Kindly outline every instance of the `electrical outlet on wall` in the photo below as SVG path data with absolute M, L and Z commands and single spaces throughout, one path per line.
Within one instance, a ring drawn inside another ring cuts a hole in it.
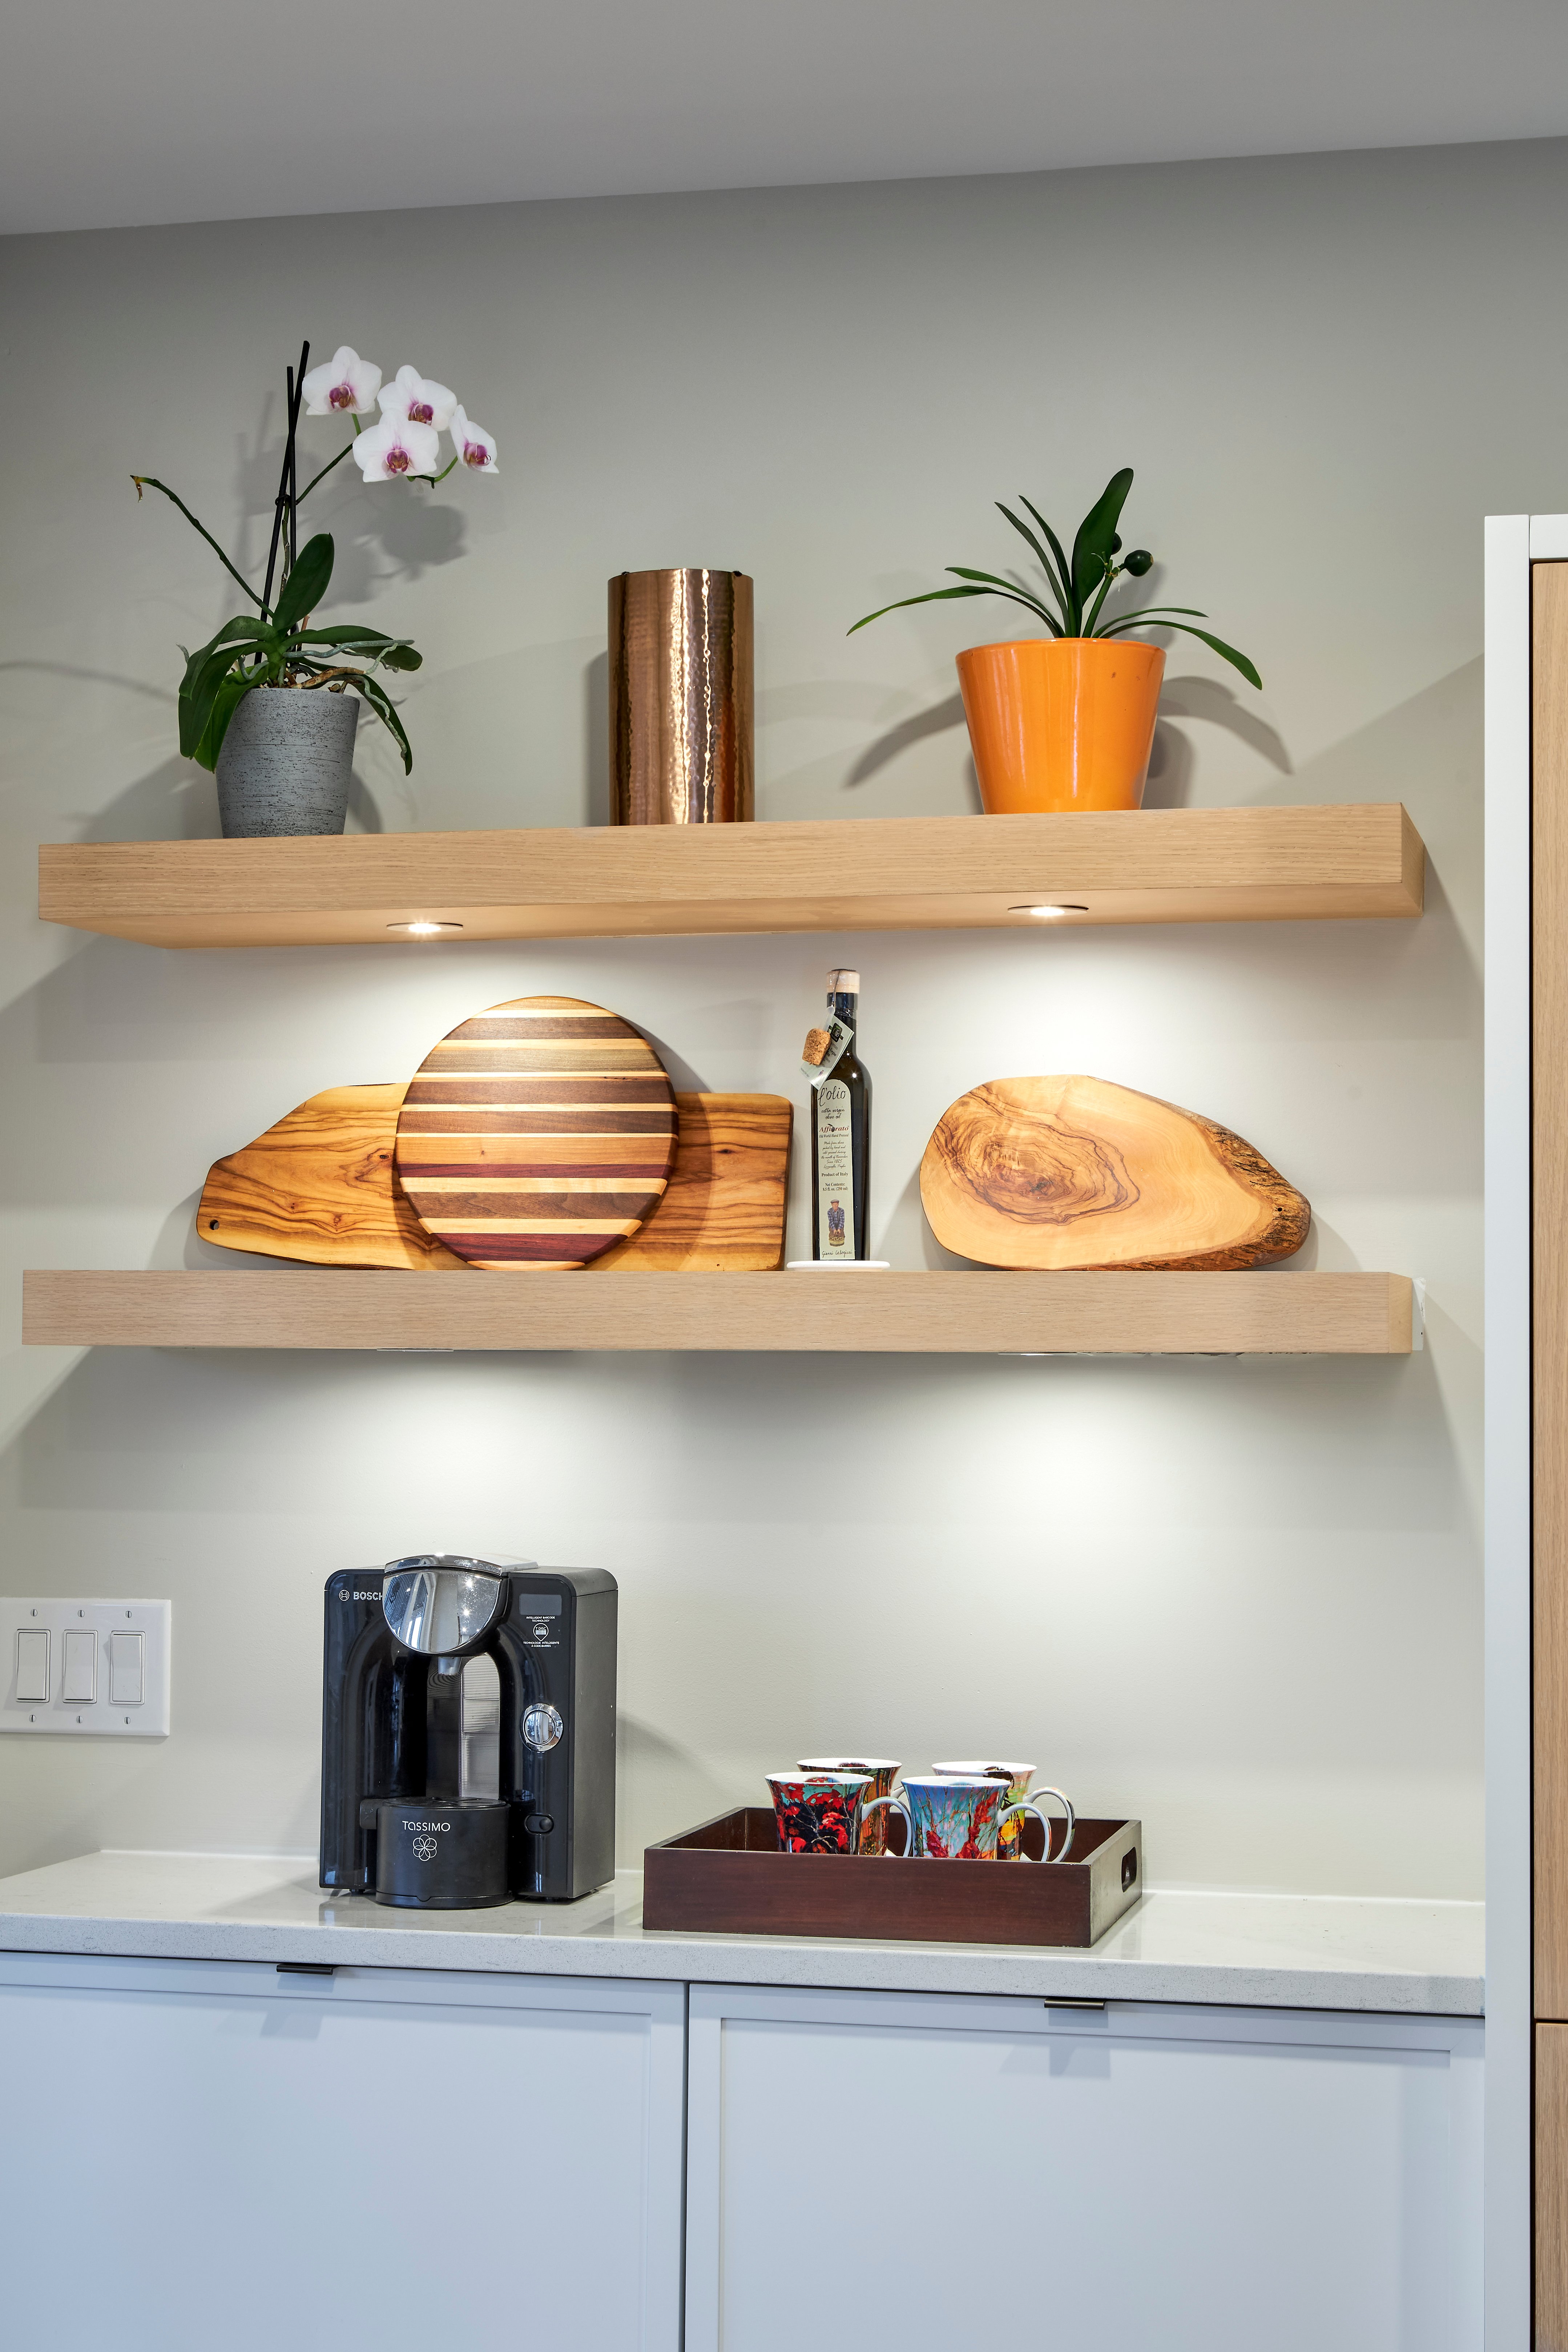
M 87 1601 L 47 1599 L 0 1599 L 0 1732 L 158 1738 L 170 1734 L 171 1603 L 166 1601 Z

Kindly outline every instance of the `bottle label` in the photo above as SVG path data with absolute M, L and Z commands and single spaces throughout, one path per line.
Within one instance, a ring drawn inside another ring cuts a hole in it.
M 856 1258 L 856 1224 L 852 1150 L 850 1088 L 843 1080 L 829 1078 L 817 1088 L 816 1120 L 819 1260 Z

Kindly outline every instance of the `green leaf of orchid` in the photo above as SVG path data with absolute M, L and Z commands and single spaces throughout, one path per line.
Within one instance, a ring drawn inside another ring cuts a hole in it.
M 238 670 L 239 653 L 233 647 L 222 647 L 209 655 L 194 677 L 181 688 L 177 702 L 181 755 L 195 759 L 205 736 L 218 694 L 227 677 L 237 676 L 247 680 L 264 675 L 264 671 L 247 673 Z
M 352 677 L 347 683 L 366 700 L 390 730 L 401 750 L 405 772 L 412 772 L 412 749 L 399 716 L 385 690 L 372 675 L 363 674 Z
M 301 629 L 295 633 L 294 642 L 303 644 L 318 644 L 342 647 L 353 643 L 369 649 L 412 642 L 406 639 L 395 638 L 367 625 L 350 622 L 323 627 Z
M 238 658 L 243 651 L 252 646 L 268 650 L 277 635 L 268 625 L 247 616 L 240 616 L 226 624 L 212 639 L 193 653 L 186 652 L 186 665 L 182 684 L 182 693 L 188 688 L 207 659 L 219 649 L 226 646 L 231 649 L 231 658 Z
M 373 656 L 380 666 L 406 672 L 422 667 L 422 656 L 407 638 L 396 638 L 358 624 L 343 624 L 322 629 L 300 631 L 291 642 L 299 646 L 321 645 L 341 651 Z
M 310 539 L 299 554 L 277 598 L 271 615 L 275 628 L 286 632 L 294 628 L 317 606 L 330 582 L 335 557 L 334 542 L 330 533 L 320 533 Z
M 242 674 L 231 674 L 219 687 L 211 712 L 194 755 L 198 763 L 209 771 L 215 770 L 226 734 L 235 710 L 254 682 Z

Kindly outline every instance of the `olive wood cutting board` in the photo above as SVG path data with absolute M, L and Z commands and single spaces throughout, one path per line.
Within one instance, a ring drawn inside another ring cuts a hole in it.
M 395 1161 L 398 1116 L 408 1089 L 401 1083 L 330 1088 L 300 1106 L 253 1142 L 213 1164 L 201 1196 L 197 1230 L 212 1244 L 265 1255 L 328 1265 L 460 1270 L 465 1263 L 427 1233 L 404 1194 Z M 788 1098 L 761 1094 L 676 1095 L 679 1133 L 674 1167 L 662 1198 L 642 1230 L 594 1262 L 589 1271 L 765 1271 L 782 1264 L 792 1109 Z
M 987 1265 L 1039 1270 L 1209 1270 L 1246 1268 L 1289 1256 L 1306 1241 L 1311 1206 L 1248 1142 L 1206 1118 L 1112 1083 L 1080 1076 L 1013 1077 L 991 1082 L 963 1096 L 943 1114 L 923 1154 L 920 1177 L 922 1205 L 936 1238 L 948 1250 Z

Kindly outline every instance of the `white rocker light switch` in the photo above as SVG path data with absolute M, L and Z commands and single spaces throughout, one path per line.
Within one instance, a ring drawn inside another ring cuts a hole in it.
M 89 1629 L 68 1628 L 63 1635 L 62 1702 L 79 1705 L 95 1703 L 97 1692 L 97 1636 Z
M 49 1635 L 47 1630 L 20 1630 L 16 1636 L 16 1698 L 18 1706 L 33 1702 L 47 1703 L 49 1694 Z
M 142 1703 L 144 1640 L 142 1633 L 115 1632 L 110 1637 L 110 1704 L 115 1706 L 138 1706 Z

